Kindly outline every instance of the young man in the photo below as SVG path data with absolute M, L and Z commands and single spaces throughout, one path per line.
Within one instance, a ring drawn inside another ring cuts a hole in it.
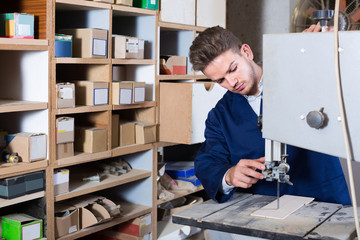
M 261 132 L 257 127 L 257 118 L 261 111 L 262 80 L 262 67 L 255 63 L 253 54 L 249 45 L 244 44 L 228 30 L 218 27 L 212 27 L 199 34 L 190 48 L 190 60 L 195 70 L 199 70 L 212 80 L 229 90 L 209 113 L 206 121 L 205 140 L 201 147 L 195 160 L 195 166 L 196 174 L 202 183 L 208 195 L 213 199 L 219 202 L 224 202 L 231 198 L 236 189 L 246 192 L 276 196 L 276 181 L 271 182 L 263 180 L 261 172 L 264 168 L 265 143 Z M 338 203 L 346 205 L 351 204 L 349 193 L 340 163 L 338 158 L 299 148 L 288 146 L 287 151 L 289 156 L 287 161 L 290 166 L 289 176 L 293 186 L 286 184 L 280 184 L 280 195 L 287 194 L 312 197 L 319 201 Z

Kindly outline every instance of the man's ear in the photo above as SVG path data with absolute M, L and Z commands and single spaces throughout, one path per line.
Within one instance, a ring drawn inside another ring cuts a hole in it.
M 246 56 L 247 56 L 248 59 L 253 60 L 254 56 L 252 51 L 249 45 L 247 44 L 242 44 L 241 48 L 240 49 L 241 53 Z

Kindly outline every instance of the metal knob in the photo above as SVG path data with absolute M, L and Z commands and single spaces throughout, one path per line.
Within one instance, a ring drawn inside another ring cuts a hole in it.
M 306 119 L 307 124 L 311 127 L 317 129 L 324 127 L 326 124 L 327 119 L 325 114 L 323 112 L 324 108 L 322 108 L 318 111 L 312 111 L 307 114 Z

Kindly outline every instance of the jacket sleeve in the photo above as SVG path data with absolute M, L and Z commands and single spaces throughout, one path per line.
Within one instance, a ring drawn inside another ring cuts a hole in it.
M 236 189 L 235 187 L 230 193 L 226 195 L 219 191 L 221 187 L 223 177 L 227 170 L 232 166 L 229 159 L 230 154 L 228 149 L 226 140 L 219 120 L 214 109 L 208 114 L 208 117 L 206 121 L 205 138 L 206 139 L 199 150 L 195 159 L 195 167 L 196 175 L 200 180 L 205 190 L 209 196 L 214 200 L 221 203 L 229 200 L 232 196 Z

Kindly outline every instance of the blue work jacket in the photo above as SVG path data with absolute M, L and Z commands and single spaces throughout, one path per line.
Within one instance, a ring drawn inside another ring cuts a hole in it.
M 199 150 L 195 159 L 195 171 L 209 197 L 219 202 L 224 202 L 230 199 L 236 188 L 226 195 L 220 192 L 223 176 L 229 168 L 235 165 L 242 159 L 256 159 L 265 156 L 265 141 L 262 137 L 262 133 L 257 127 L 257 116 L 244 96 L 228 91 L 212 110 L 209 113 L 206 122 L 205 137 L 206 139 Z M 280 195 L 287 194 L 301 196 L 313 197 L 318 201 L 337 203 L 346 205 L 350 205 L 351 203 L 345 178 L 338 158 L 315 152 L 291 146 L 288 146 L 287 150 L 290 169 L 288 173 L 293 186 L 284 183 L 280 184 Z M 264 180 L 260 180 L 249 189 L 240 189 L 244 192 L 276 196 L 277 190 L 276 181 L 271 182 Z

